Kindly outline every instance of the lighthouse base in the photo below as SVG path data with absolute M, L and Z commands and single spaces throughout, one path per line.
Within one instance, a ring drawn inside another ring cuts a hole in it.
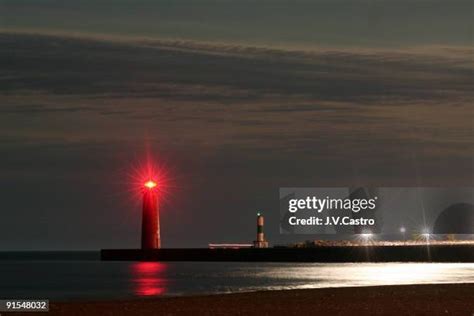
M 268 241 L 253 241 L 253 247 L 256 248 L 268 248 L 269 246 Z

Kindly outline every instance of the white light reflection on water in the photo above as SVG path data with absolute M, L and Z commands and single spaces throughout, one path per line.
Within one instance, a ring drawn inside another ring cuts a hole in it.
M 269 268 L 258 273 L 258 277 L 272 279 L 275 281 L 279 280 L 286 284 L 285 280 L 292 280 L 294 284 L 284 287 L 271 287 L 271 289 L 295 288 L 313 288 L 336 287 L 363 286 L 392 285 L 454 283 L 474 283 L 474 264 L 468 263 L 357 263 L 347 263 L 337 264 L 306 264 L 302 266 L 281 267 L 273 269 Z

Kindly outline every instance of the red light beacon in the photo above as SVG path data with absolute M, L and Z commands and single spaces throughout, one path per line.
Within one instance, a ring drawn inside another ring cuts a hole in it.
M 159 213 L 158 202 L 157 182 L 150 179 L 144 183 L 143 194 L 142 228 L 141 249 L 158 249 L 161 247 L 160 232 Z

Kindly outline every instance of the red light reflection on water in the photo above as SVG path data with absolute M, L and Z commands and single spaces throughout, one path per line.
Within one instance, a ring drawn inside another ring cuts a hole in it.
M 162 273 L 166 270 L 166 265 L 162 263 L 156 262 L 138 262 L 131 265 L 131 269 L 133 286 L 133 290 L 136 295 L 141 296 L 156 296 L 164 294 L 166 291 L 166 281 Z

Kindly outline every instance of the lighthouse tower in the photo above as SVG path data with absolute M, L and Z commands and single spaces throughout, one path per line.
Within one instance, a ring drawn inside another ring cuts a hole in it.
M 143 194 L 142 228 L 141 245 L 141 249 L 157 249 L 161 248 L 160 231 L 158 200 L 157 183 L 151 180 L 144 183 Z
M 264 224 L 264 219 L 263 215 L 260 214 L 262 213 L 257 213 L 257 239 L 253 242 L 254 246 L 254 248 L 268 248 L 268 241 L 265 240 L 263 228 Z

